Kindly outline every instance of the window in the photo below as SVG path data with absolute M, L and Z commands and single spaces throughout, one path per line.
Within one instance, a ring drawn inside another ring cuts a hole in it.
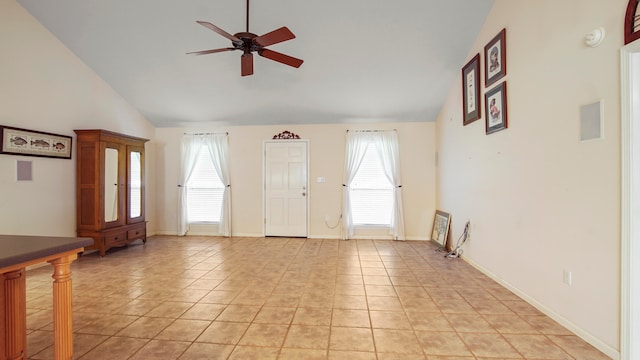
M 207 146 L 201 146 L 199 150 L 193 172 L 186 185 L 187 189 L 187 223 L 216 223 L 220 221 L 224 191 L 225 187 L 216 172 L 210 152 Z
M 385 176 L 380 154 L 378 148 L 371 141 L 367 146 L 362 163 L 359 168 L 350 186 L 350 196 L 353 225 L 369 225 L 388 226 L 391 224 L 393 205 L 393 186 Z
M 401 183 L 397 132 L 393 130 L 357 130 L 347 132 L 346 138 L 345 165 L 343 184 L 343 228 L 342 235 L 344 239 L 352 239 L 355 235 L 355 228 L 365 226 L 377 226 L 387 228 L 391 236 L 396 240 L 405 240 L 402 204 L 402 187 Z
M 228 134 L 204 133 L 206 134 L 184 134 L 181 143 L 181 160 L 179 196 L 179 209 L 178 236 L 185 236 L 189 230 L 189 224 L 197 223 L 216 224 L 219 236 L 231 236 L 231 219 L 230 182 L 227 168 L 228 160 Z

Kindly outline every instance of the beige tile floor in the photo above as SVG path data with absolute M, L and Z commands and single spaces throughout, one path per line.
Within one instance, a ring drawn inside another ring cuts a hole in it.
M 102 259 L 96 253 L 83 255 L 72 266 L 74 286 L 74 329 L 75 357 L 79 359 L 426 359 L 433 360 L 492 359 L 608 359 L 604 355 L 460 259 L 445 259 L 432 243 L 413 241 L 401 242 L 362 240 L 341 241 L 336 240 L 272 238 L 223 238 L 155 236 L 145 244 L 135 243 L 126 248 L 111 251 Z M 28 353 L 30 359 L 53 359 L 51 268 L 44 267 L 27 271 Z

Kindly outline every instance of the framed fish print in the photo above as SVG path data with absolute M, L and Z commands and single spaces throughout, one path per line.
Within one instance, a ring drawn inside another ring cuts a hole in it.
M 480 54 L 476 54 L 475 57 L 462 68 L 463 109 L 463 125 L 467 125 L 480 118 L 481 114 L 480 85 Z
M 54 158 L 71 159 L 72 143 L 72 137 L 63 135 L 24 129 L 0 125 L 0 154 L 45 157 Z
M 486 114 L 485 118 L 486 132 L 487 135 L 507 128 L 508 124 L 507 119 L 507 95 L 506 82 L 503 82 L 485 93 L 485 104 Z
M 484 48 L 485 69 L 485 87 L 487 87 L 499 80 L 507 74 L 506 51 L 506 29 L 502 29 Z

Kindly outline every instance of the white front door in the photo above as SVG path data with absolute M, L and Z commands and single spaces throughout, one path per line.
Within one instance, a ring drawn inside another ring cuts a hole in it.
M 308 185 L 308 145 L 306 141 L 285 140 L 283 141 L 265 142 L 265 236 L 307 237 Z

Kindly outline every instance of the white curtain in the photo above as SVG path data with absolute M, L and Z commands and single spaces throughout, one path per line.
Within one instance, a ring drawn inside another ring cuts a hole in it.
M 399 162 L 399 155 L 397 133 L 396 131 L 388 131 L 386 132 L 377 132 L 374 143 L 378 148 L 385 175 L 389 181 L 393 186 L 393 206 L 390 233 L 396 240 L 405 240 L 403 212 L 401 178 Z
M 345 240 L 353 237 L 354 233 L 354 226 L 351 213 L 350 190 L 350 186 L 361 165 L 364 158 L 369 141 L 368 137 L 371 133 L 359 132 L 347 132 L 346 139 L 346 153 L 343 186 L 343 231 L 342 236 Z
M 343 188 L 343 239 L 349 239 L 353 237 L 355 230 L 351 213 L 350 198 L 350 186 L 364 158 L 368 146 L 376 146 L 380 155 L 386 177 L 393 186 L 393 204 L 392 217 L 390 227 L 390 234 L 397 240 L 405 240 L 402 198 L 397 131 L 378 131 L 370 132 L 364 131 L 360 132 L 356 131 L 347 133 L 346 146 L 346 153 Z
M 222 206 L 218 230 L 220 235 L 227 237 L 231 236 L 231 207 L 230 194 L 231 188 L 228 169 L 228 134 L 211 134 L 208 143 L 208 148 L 218 176 L 224 185 Z
M 223 200 L 220 223 L 218 229 L 219 233 L 224 236 L 230 236 L 231 232 L 230 191 L 230 186 L 228 168 L 228 135 L 224 134 L 209 134 L 197 135 L 185 134 L 182 139 L 181 146 L 182 165 L 180 177 L 179 194 L 179 213 L 178 236 L 184 236 L 188 229 L 188 216 L 187 201 L 188 191 L 187 184 L 193 172 L 197 159 L 200 150 L 204 147 L 208 149 L 213 160 L 216 171 L 219 177 L 225 186 L 223 194 Z
M 181 167 L 179 187 L 178 232 L 178 236 L 184 236 L 188 229 L 187 222 L 188 218 L 187 199 L 188 190 L 186 186 L 193 172 L 195 166 L 199 151 L 204 142 L 202 136 L 192 135 L 184 135 L 181 142 Z

